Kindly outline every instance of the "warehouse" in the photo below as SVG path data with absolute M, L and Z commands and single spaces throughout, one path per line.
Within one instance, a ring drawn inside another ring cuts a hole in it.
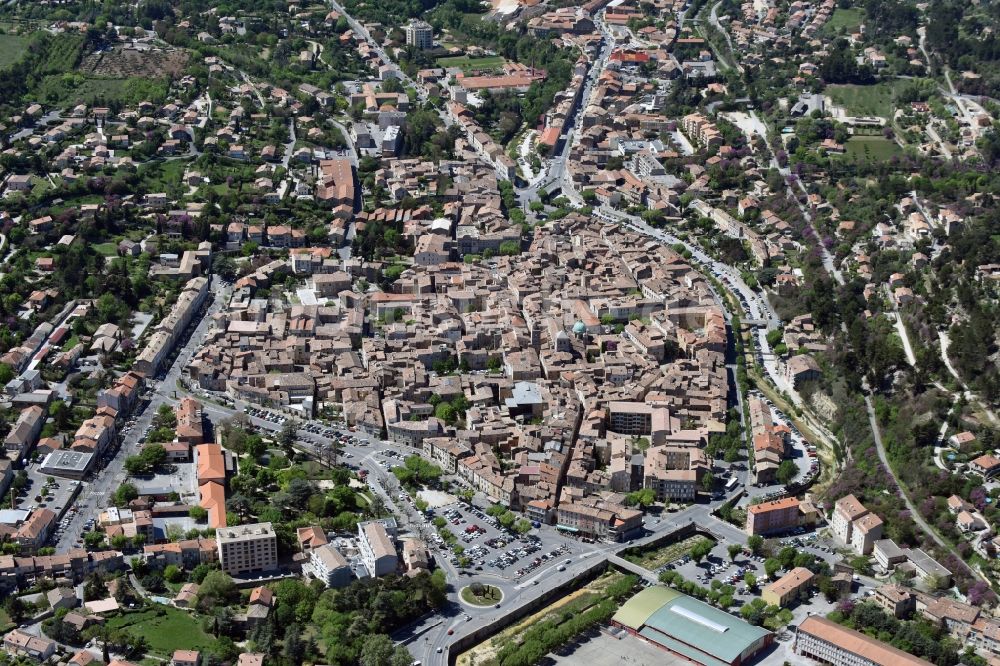
M 721 610 L 666 587 L 654 586 L 640 592 L 622 606 L 611 620 L 613 624 L 656 645 L 702 666 L 738 666 L 749 663 L 753 657 L 772 643 L 774 635 L 765 629 L 753 626 Z

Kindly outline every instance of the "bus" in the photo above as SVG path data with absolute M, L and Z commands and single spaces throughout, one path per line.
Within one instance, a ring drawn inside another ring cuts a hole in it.
M 725 491 L 729 492 L 736 488 L 738 484 L 738 479 L 734 476 L 728 480 L 725 486 Z

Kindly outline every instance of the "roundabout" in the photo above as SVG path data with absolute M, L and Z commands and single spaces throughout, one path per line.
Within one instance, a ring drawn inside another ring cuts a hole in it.
M 485 607 L 497 605 L 501 602 L 504 596 L 503 592 L 497 587 L 477 582 L 462 588 L 459 593 L 459 597 L 464 604 L 477 607 Z

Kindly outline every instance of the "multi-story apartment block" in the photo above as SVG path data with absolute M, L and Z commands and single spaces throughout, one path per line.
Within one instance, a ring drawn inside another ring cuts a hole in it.
M 433 27 L 428 23 L 421 20 L 412 20 L 405 26 L 405 32 L 406 44 L 422 50 L 427 50 L 433 48 Z
M 797 628 L 793 648 L 796 653 L 832 666 L 931 666 L 930 662 L 913 656 L 874 638 L 840 625 L 820 616 L 814 615 L 806 618 Z
M 816 511 L 811 503 L 791 497 L 750 506 L 747 512 L 747 519 L 746 530 L 749 535 L 766 535 L 784 532 L 815 521 L 817 517 Z
M 858 555 L 866 555 L 872 552 L 875 542 L 881 538 L 883 524 L 881 519 L 867 510 L 854 495 L 847 495 L 836 502 L 831 521 L 831 528 L 836 538 L 852 548 Z
M 359 532 L 359 546 L 362 560 L 371 577 L 380 577 L 394 572 L 398 564 L 398 558 L 393 540 L 383 523 L 376 521 L 370 521 L 358 524 Z
M 667 446 L 656 446 L 647 450 L 644 461 L 643 480 L 643 487 L 654 490 L 658 501 L 672 500 L 681 501 L 694 501 L 697 495 L 698 485 L 708 468 L 707 460 L 703 450 L 691 447 Z
M 231 575 L 275 570 L 277 566 L 277 539 L 272 523 L 258 523 L 216 529 L 216 536 L 220 565 L 223 570 Z
M 336 588 L 348 585 L 351 580 L 351 570 L 349 564 L 342 554 L 333 546 L 329 544 L 324 544 L 312 550 L 310 554 L 310 567 L 314 575 L 329 588 Z

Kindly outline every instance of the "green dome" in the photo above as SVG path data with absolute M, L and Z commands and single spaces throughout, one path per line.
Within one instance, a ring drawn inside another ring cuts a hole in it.
M 577 321 L 574 325 L 572 330 L 574 334 L 580 335 L 586 332 L 586 328 L 585 324 L 581 321 Z

